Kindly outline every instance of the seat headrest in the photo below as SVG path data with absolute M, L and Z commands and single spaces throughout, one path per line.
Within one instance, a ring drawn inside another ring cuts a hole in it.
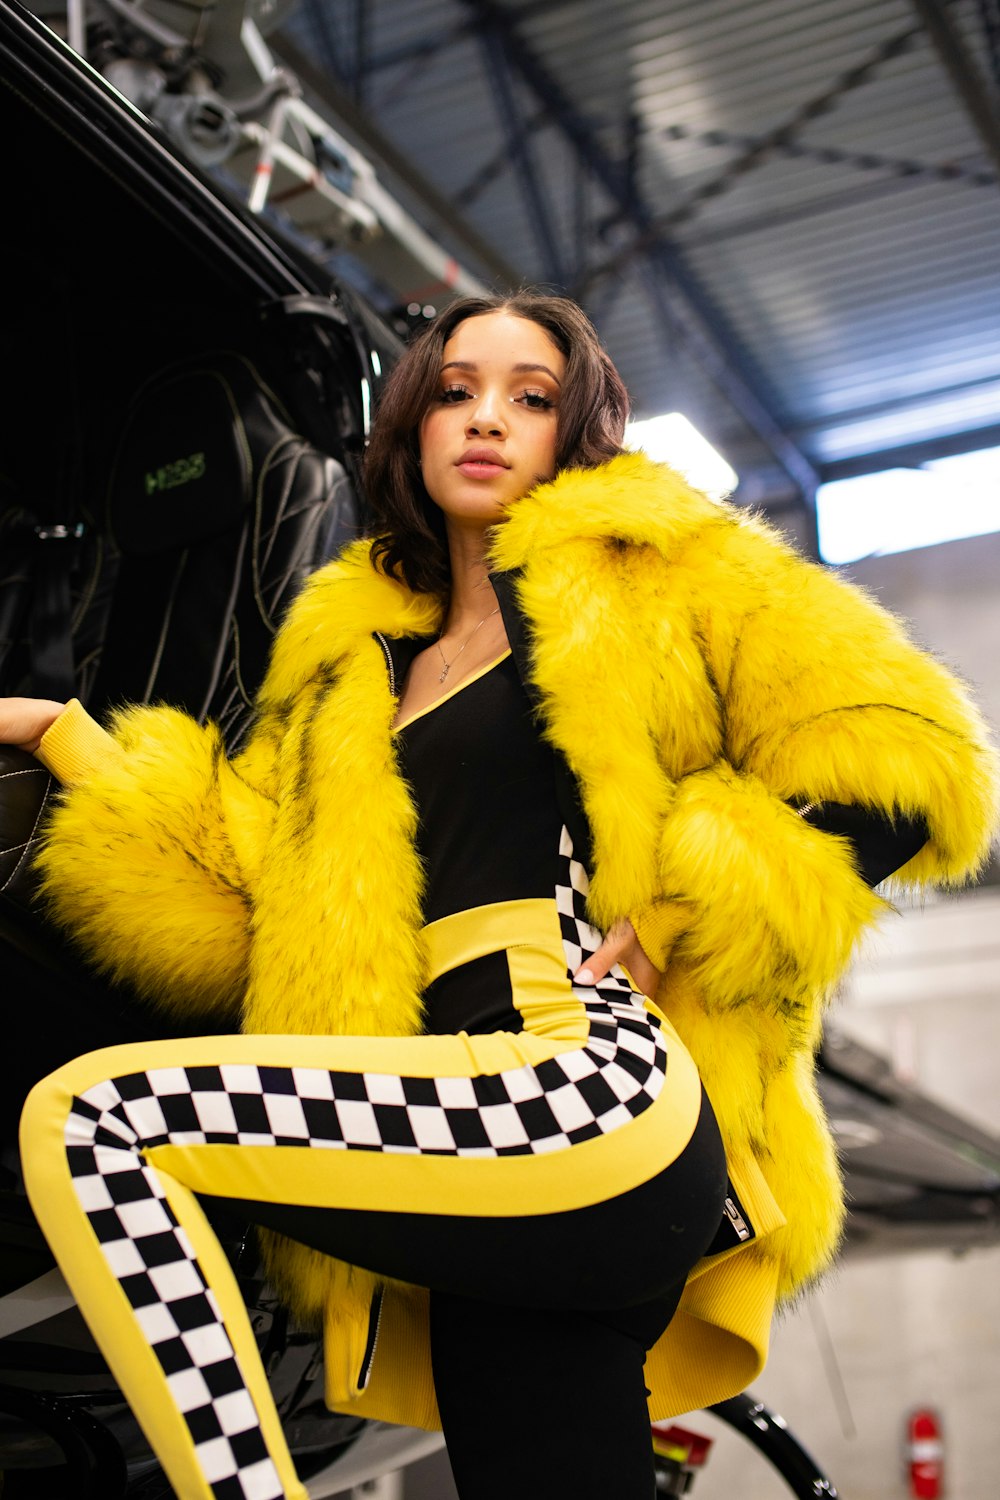
M 286 416 L 248 362 L 236 355 L 220 355 L 207 362 L 168 370 L 142 388 L 126 419 L 109 484 L 108 521 L 113 536 L 122 553 L 148 556 L 195 544 L 241 523 L 253 497 L 256 469 L 277 440 L 290 431 Z

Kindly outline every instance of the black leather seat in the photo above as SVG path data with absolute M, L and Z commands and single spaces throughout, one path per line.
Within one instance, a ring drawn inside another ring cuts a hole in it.
M 140 391 L 125 423 L 109 482 L 107 523 L 121 558 L 112 609 L 91 707 L 98 712 L 115 701 L 182 703 L 198 719 L 214 718 L 232 748 L 246 726 L 252 695 L 262 675 L 276 624 L 307 573 L 333 554 L 357 529 L 359 507 L 342 465 L 300 436 L 279 399 L 245 357 L 234 353 L 220 353 L 179 364 L 160 373 Z
M 85 705 L 98 716 L 116 702 L 166 701 L 218 722 L 232 751 L 245 733 L 277 623 L 306 575 L 335 553 L 359 528 L 359 502 L 343 464 L 301 436 L 283 403 L 245 356 L 221 350 L 173 363 L 142 385 L 125 416 L 106 488 L 103 522 L 98 523 L 104 558 L 72 620 L 44 619 L 42 630 L 65 629 L 89 644 L 86 664 L 75 651 Z M 92 975 L 36 908 L 30 859 L 53 787 L 48 775 L 33 758 L 7 748 L 0 753 L 0 936 L 5 1002 L 28 1005 L 45 1023 L 26 1028 L 23 1044 L 4 1061 L 0 1108 L 0 1138 L 11 1140 L 24 1094 L 36 1079 L 71 1056 L 103 1044 L 168 1033 L 170 1028 L 127 991 Z M 32 684 L 0 683 L 0 692 L 32 692 Z M 95 557 L 94 537 L 85 539 Z

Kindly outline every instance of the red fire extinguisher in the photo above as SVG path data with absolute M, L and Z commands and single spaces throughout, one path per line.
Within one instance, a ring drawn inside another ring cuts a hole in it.
M 906 1459 L 910 1496 L 920 1500 L 939 1500 L 944 1494 L 943 1467 L 943 1442 L 939 1416 L 933 1409 L 923 1408 L 912 1412 L 907 1420 Z

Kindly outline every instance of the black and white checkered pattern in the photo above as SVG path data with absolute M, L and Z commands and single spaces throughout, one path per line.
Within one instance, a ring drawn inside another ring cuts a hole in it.
M 152 1068 L 98 1084 L 74 1101 L 64 1136 L 74 1187 L 104 1252 L 164 1370 L 168 1386 L 186 1420 L 211 1492 L 222 1500 L 270 1500 L 283 1494 L 233 1349 L 188 1238 L 172 1213 L 154 1171 L 146 1166 L 141 1152 L 158 1144 L 235 1144 L 490 1158 L 556 1152 L 624 1126 L 651 1105 L 663 1087 L 667 1049 L 657 1019 L 646 1012 L 623 972 L 618 968 L 592 987 L 571 987 L 589 1022 L 587 1044 L 534 1065 L 473 1077 L 410 1078 L 392 1074 L 222 1063 L 216 1066 Z M 585 917 L 587 878 L 564 831 L 561 849 L 564 880 L 556 891 L 569 977 L 602 941 Z
M 599 948 L 603 935 L 588 922 L 586 915 L 586 902 L 589 891 L 589 878 L 585 867 L 573 857 L 573 844 L 568 829 L 563 827 L 560 840 L 559 861 L 561 879 L 557 881 L 555 895 L 569 977 Z M 620 966 L 615 965 L 599 985 L 601 993 L 617 991 L 631 996 L 633 1004 L 639 999 Z
M 106 1260 L 129 1301 L 138 1324 L 160 1362 L 170 1394 L 187 1423 L 197 1459 L 212 1494 L 219 1500 L 279 1500 L 285 1492 L 263 1439 L 258 1416 L 221 1317 L 217 1301 L 198 1264 L 188 1236 L 172 1212 L 155 1172 L 143 1164 L 142 1149 L 171 1140 L 182 1141 L 189 1133 L 170 1125 L 176 1101 L 182 1117 L 193 1098 L 190 1076 L 178 1068 L 152 1075 L 139 1073 L 97 1085 L 75 1100 L 65 1131 L 67 1157 L 77 1196 L 94 1230 Z

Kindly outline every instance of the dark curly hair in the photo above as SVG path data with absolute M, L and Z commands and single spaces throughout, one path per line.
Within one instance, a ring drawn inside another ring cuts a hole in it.
M 373 425 L 363 471 L 366 493 L 372 516 L 372 562 L 416 591 L 446 595 L 450 587 L 450 569 L 443 516 L 424 489 L 419 464 L 419 426 L 437 390 L 445 344 L 462 321 L 501 310 L 542 326 L 568 362 L 558 410 L 556 468 L 590 468 L 620 454 L 630 403 L 623 383 L 585 313 L 569 299 L 527 291 L 505 295 L 463 298 L 450 304 L 401 356 L 386 384 Z

